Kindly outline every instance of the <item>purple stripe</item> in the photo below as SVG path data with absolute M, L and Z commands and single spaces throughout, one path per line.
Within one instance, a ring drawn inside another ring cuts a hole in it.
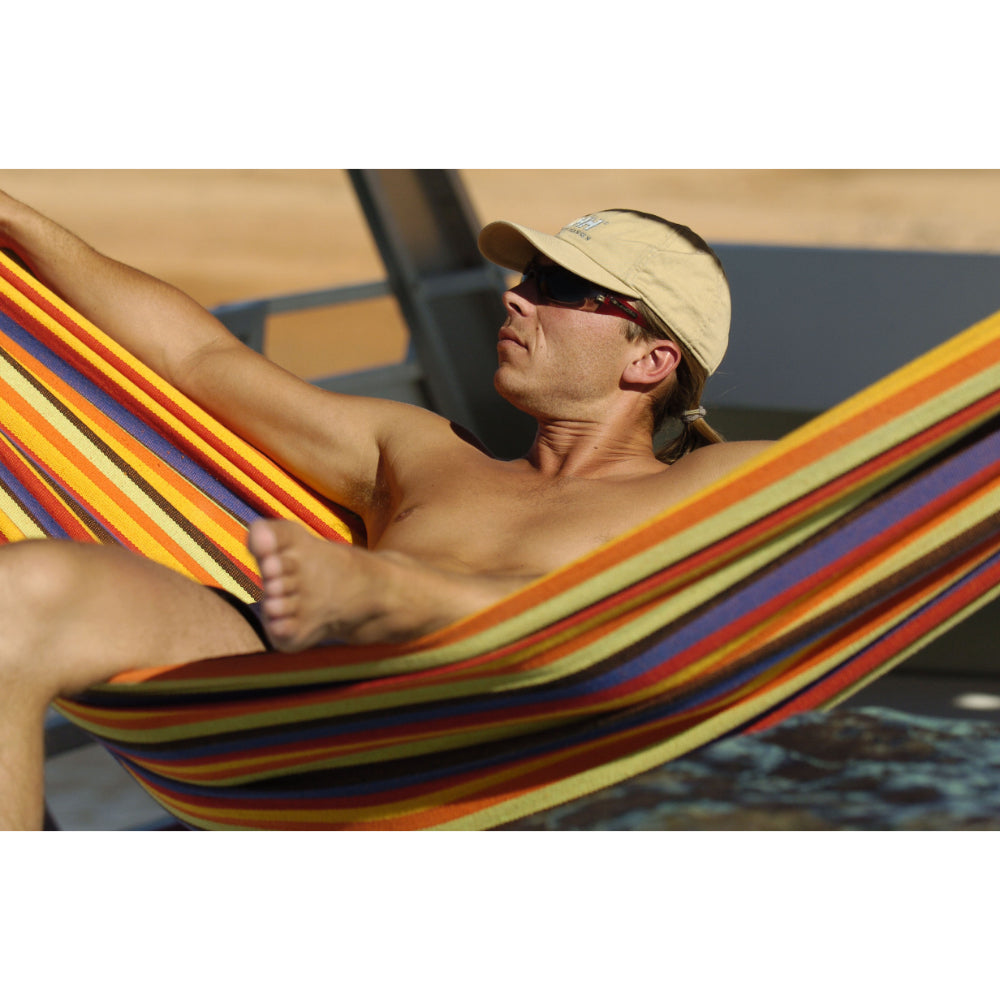
M 260 512 L 254 509 L 160 434 L 49 348 L 27 330 L 0 311 L 0 329 L 68 386 L 99 409 L 123 430 L 146 447 L 191 483 L 239 520 L 246 523 L 257 518 Z
M 0 480 L 8 490 L 38 523 L 42 531 L 49 537 L 66 538 L 67 534 L 63 528 L 51 516 L 40 503 L 34 494 L 5 466 L 0 463 Z M 37 468 L 36 464 L 26 457 L 18 446 L 13 443 L 7 435 L 3 434 L 4 439 L 11 448 L 26 458 L 27 462 Z

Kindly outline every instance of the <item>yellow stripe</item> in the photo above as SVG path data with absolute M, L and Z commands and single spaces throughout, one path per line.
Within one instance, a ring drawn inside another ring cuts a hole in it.
M 7 423 L 15 437 L 19 437 L 57 476 L 65 481 L 73 493 L 100 511 L 133 548 L 150 558 L 179 569 L 180 565 L 173 553 L 166 549 L 161 542 L 134 521 L 131 514 L 125 513 L 103 484 L 108 483 L 118 488 L 154 523 L 161 521 L 154 505 L 140 497 L 134 496 L 134 489 L 126 476 L 38 394 L 29 383 L 12 374 L 12 383 L 27 403 L 35 409 L 39 420 L 26 420 L 18 413 L 10 413 Z M 94 465 L 103 478 L 100 483 L 83 472 L 72 453 L 67 453 L 47 434 L 39 433 L 39 427 L 47 424 Z
M 88 428 L 115 454 L 172 507 L 182 513 L 184 517 L 228 555 L 247 552 L 236 540 L 244 533 L 243 525 L 230 513 L 205 494 L 137 439 L 124 432 L 112 437 L 96 427 L 90 415 L 95 408 L 75 394 L 72 398 L 60 390 L 66 387 L 49 385 L 49 388 L 75 419 Z M 216 520 L 192 500 L 191 494 L 196 494 L 202 503 L 215 509 L 228 524 L 228 528 Z M 83 452 L 83 441 L 90 441 L 81 434 L 74 440 Z M 134 492 L 139 489 L 126 478 Z M 164 528 L 174 522 L 168 519 L 164 521 Z
M 128 540 L 130 545 L 147 557 L 189 575 L 188 567 L 177 555 L 135 522 L 132 512 L 126 512 L 101 484 L 83 471 L 76 456 L 52 440 L 52 433 L 57 434 L 98 470 L 104 481 L 117 488 L 183 553 L 199 565 L 209 578 L 247 600 L 254 598 L 233 576 L 225 572 L 209 553 L 193 542 L 189 532 L 177 523 L 126 474 L 63 413 L 15 369 L 6 368 L 5 376 L 10 385 L 35 412 L 33 420 L 11 413 L 6 422 L 13 434 L 28 445 L 85 503 L 98 509 L 114 530 Z M 174 488 L 123 441 L 106 442 L 110 448 L 145 476 L 152 486 L 187 516 L 229 555 L 243 547 L 242 559 L 252 566 L 252 561 L 243 546 L 226 545 L 217 526 Z M 85 415 L 51 385 L 50 390 L 69 411 L 86 423 Z
M 11 541 L 32 537 L 42 537 L 42 533 L 31 519 L 23 514 L 19 506 L 11 502 L 0 505 L 0 536 Z M 3 496 L 9 496 L 6 490 L 2 490 Z M 13 520 L 14 515 L 18 517 L 18 521 Z
M 269 480 L 291 495 L 325 525 L 349 541 L 350 531 L 341 519 L 272 461 L 235 435 L 137 359 L 126 353 L 124 349 L 82 316 L 60 301 L 48 290 L 29 275 L 22 274 L 23 279 L 129 368 L 141 379 L 146 380 L 182 411 L 250 463 L 259 479 L 252 478 L 210 447 L 199 433 L 190 429 L 163 406 L 130 382 L 111 365 L 54 319 L 15 289 L 9 288 L 9 295 L 54 337 L 74 354 L 114 383 L 121 395 L 136 401 L 138 406 L 166 424 L 199 455 L 212 455 L 249 494 L 276 506 L 279 516 L 296 517 L 290 510 L 274 498 L 268 485 Z

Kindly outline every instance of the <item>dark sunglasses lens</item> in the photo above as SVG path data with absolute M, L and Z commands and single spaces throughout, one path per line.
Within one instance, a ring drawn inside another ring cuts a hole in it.
M 562 268 L 547 268 L 538 270 L 539 289 L 543 295 L 553 301 L 561 304 L 572 305 L 582 304 L 586 299 L 594 295 L 597 290 L 591 283 Z

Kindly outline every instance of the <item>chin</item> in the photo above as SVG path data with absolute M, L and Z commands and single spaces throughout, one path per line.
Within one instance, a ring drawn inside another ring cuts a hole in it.
M 500 365 L 496 371 L 493 378 L 494 389 L 501 397 L 510 402 L 514 402 L 512 395 L 514 390 L 511 384 L 512 379 L 508 370 L 505 365 Z
M 494 375 L 494 387 L 499 396 L 512 405 L 531 416 L 536 416 L 537 407 L 532 403 L 532 397 L 523 384 L 523 380 L 519 380 L 513 373 L 501 366 Z

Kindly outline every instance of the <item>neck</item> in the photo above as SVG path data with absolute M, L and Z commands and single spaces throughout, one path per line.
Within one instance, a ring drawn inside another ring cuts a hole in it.
M 660 470 L 664 467 L 655 457 L 650 436 L 634 426 L 628 430 L 599 423 L 560 420 L 541 422 L 531 449 L 525 459 L 539 472 L 552 478 L 569 477 L 598 479 L 603 478 L 627 478 Z

